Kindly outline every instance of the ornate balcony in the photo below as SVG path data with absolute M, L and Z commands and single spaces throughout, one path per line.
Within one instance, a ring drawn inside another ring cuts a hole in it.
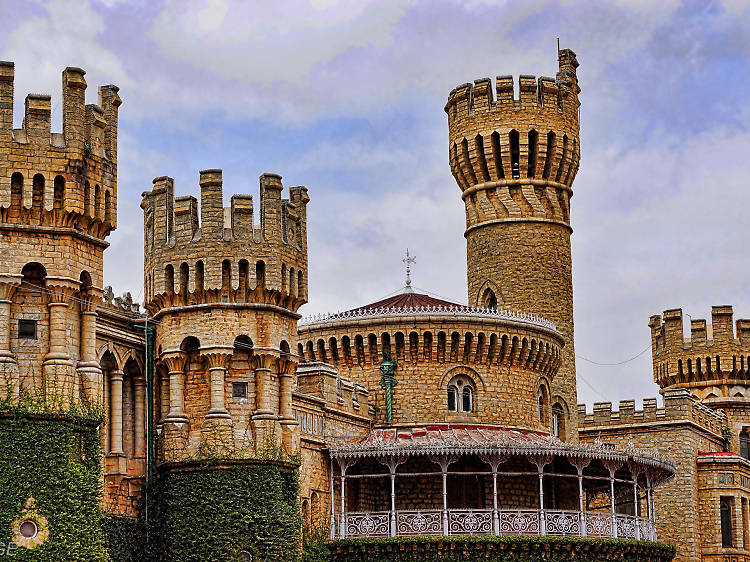
M 655 522 L 648 518 L 594 511 L 585 512 L 565 510 L 495 510 L 491 509 L 461 510 L 436 510 L 357 512 L 337 513 L 332 531 L 332 539 L 360 537 L 382 537 L 427 535 L 531 535 L 570 536 L 629 539 L 657 541 Z
M 332 443 L 329 449 L 331 457 L 331 538 L 412 536 L 417 535 L 533 535 L 599 537 L 656 541 L 653 489 L 674 476 L 674 465 L 669 461 L 631 449 L 619 451 L 608 445 L 572 445 L 538 432 L 486 426 L 443 425 L 374 429 L 366 438 L 351 442 Z

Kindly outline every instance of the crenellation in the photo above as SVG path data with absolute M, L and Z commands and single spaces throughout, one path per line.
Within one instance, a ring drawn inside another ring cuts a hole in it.
M 643 408 L 636 411 L 634 399 L 620 401 L 618 410 L 613 411 L 610 402 L 594 403 L 592 412 L 588 414 L 586 404 L 578 404 L 577 412 L 579 428 L 583 430 L 589 430 L 593 428 L 612 428 L 632 424 L 639 424 L 659 422 L 691 421 L 707 430 L 720 435 L 722 427 L 727 424 L 727 417 L 723 412 L 710 409 L 697 400 L 685 389 L 676 388 L 665 391 L 663 397 L 663 406 L 659 408 L 655 397 L 643 398 Z
M 692 393 L 699 398 L 726 396 L 739 392 L 744 394 L 750 372 L 750 365 L 746 360 L 750 353 L 750 321 L 737 319 L 735 334 L 732 306 L 723 305 L 712 307 L 712 320 L 710 324 L 704 319 L 690 319 L 690 338 L 683 335 L 683 311 L 679 309 L 668 309 L 661 315 L 655 315 L 650 318 L 654 380 L 663 388 L 685 387 L 690 388 Z
M 122 102 L 115 85 L 100 87 L 98 104 L 85 104 L 86 83 L 82 69 L 69 67 L 63 71 L 63 132 L 51 132 L 50 123 L 53 101 L 48 94 L 28 94 L 25 99 L 22 128 L 13 130 L 14 64 L 4 61 L 0 66 L 0 150 L 9 165 L 0 171 L 0 223 L 21 224 L 34 228 L 52 226 L 69 230 L 73 235 L 84 233 L 102 240 L 116 227 L 117 199 L 116 140 L 117 136 L 117 109 Z
M 50 95 L 34 94 L 28 94 L 25 99 L 24 109 L 25 108 L 23 127 L 26 133 L 26 142 L 41 145 L 50 142 L 51 97 Z
M 306 205 L 309 199 L 306 188 L 300 185 L 290 189 L 290 199 L 282 199 L 281 175 L 264 173 L 260 178 L 261 226 L 254 226 L 254 203 L 251 195 L 233 195 L 230 207 L 223 207 L 222 172 L 219 168 L 200 171 L 201 202 L 190 196 L 174 198 L 174 180 L 165 176 L 154 179 L 152 191 L 143 193 L 145 252 L 145 274 L 147 305 L 153 313 L 165 307 L 221 301 L 238 303 L 267 302 L 276 304 L 294 311 L 306 301 L 307 287 Z

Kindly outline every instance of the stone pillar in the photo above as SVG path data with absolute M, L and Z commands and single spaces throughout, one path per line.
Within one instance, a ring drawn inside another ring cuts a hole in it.
M 209 391 L 210 399 L 210 408 L 205 417 L 207 419 L 220 419 L 231 420 L 231 416 L 226 408 L 225 399 L 225 383 L 226 365 L 232 355 L 232 348 L 216 347 L 207 349 L 201 349 L 201 356 L 206 359 L 210 376 L 210 387 Z
M 256 448 L 261 450 L 269 445 L 278 446 L 277 423 L 277 416 L 274 412 L 272 404 L 272 367 L 277 360 L 277 356 L 270 354 L 254 354 L 252 358 L 256 381 L 256 409 L 251 418 Z
M 124 375 L 121 370 L 114 370 L 110 372 L 110 455 L 124 455 L 123 442 L 123 379 Z
M 17 362 L 10 346 L 11 318 L 11 312 L 12 300 L 16 290 L 20 283 L 20 279 L 9 276 L 0 276 L 0 397 L 18 395 L 20 382 Z
M 73 362 L 69 354 L 68 337 L 68 319 L 70 306 L 78 287 L 78 283 L 60 279 L 47 278 L 46 287 L 49 297 L 48 307 L 49 311 L 49 349 L 43 362 L 43 374 L 45 398 L 49 404 L 61 409 L 67 409 L 70 402 L 76 400 L 77 394 L 77 386 Z
M 300 437 L 298 424 L 292 408 L 292 394 L 296 373 L 297 363 L 287 357 L 283 357 L 278 361 L 279 369 L 279 401 L 280 423 L 282 435 L 282 443 L 285 451 L 291 455 L 296 455 L 299 449 Z
M 146 422 L 145 418 L 146 396 L 146 382 L 144 378 L 139 377 L 134 380 L 134 456 L 137 458 L 145 458 L 146 454 L 146 449 L 145 428 Z
M 89 286 L 86 291 L 80 294 L 81 317 L 80 334 L 80 359 L 77 370 L 79 377 L 83 385 L 84 396 L 91 404 L 104 403 L 104 388 L 102 371 L 97 359 L 96 350 L 96 322 L 97 316 L 96 309 L 102 298 L 102 292 L 98 289 Z
M 184 411 L 184 393 L 186 357 L 183 352 L 179 351 L 166 354 L 161 358 L 167 366 L 169 373 L 169 402 L 170 406 L 169 413 L 165 420 L 165 423 L 183 424 L 188 422 L 188 418 Z
M 158 421 L 157 425 L 160 429 L 168 417 L 169 411 L 170 393 L 169 376 L 167 372 L 166 376 L 159 376 L 159 385 L 158 390 L 161 407 L 160 412 L 160 418 Z
M 189 435 L 188 418 L 184 410 L 185 369 L 187 364 L 187 357 L 183 351 L 171 351 L 163 354 L 161 359 L 167 367 L 169 374 L 169 412 L 162 421 L 162 432 L 160 450 L 161 460 L 165 462 L 175 462 L 183 460 L 187 450 Z
M 213 347 L 200 350 L 201 356 L 205 358 L 209 373 L 209 387 L 210 407 L 201 426 L 201 442 L 208 450 L 216 454 L 231 455 L 234 450 L 231 416 L 226 407 L 225 398 L 225 384 L 226 366 L 233 353 L 233 347 Z

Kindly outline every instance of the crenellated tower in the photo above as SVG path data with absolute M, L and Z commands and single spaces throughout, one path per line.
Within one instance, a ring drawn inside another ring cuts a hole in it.
M 0 62 L 0 373 L 4 378 L 1 393 L 33 392 L 64 407 L 72 401 L 102 402 L 103 386 L 95 348 L 96 303 L 101 301 L 103 251 L 108 245 L 104 238 L 116 227 L 117 201 L 117 137 L 118 109 L 121 104 L 117 86 L 100 86 L 98 104 L 85 104 L 85 71 L 70 66 L 62 72 L 62 99 L 63 129 L 61 133 L 50 132 L 52 99 L 49 95 L 31 94 L 26 96 L 22 128 L 13 129 L 14 66 L 13 62 Z
M 688 388 L 695 397 L 702 399 L 744 399 L 750 395 L 750 320 L 742 319 L 733 322 L 733 310 L 730 305 L 712 306 L 711 323 L 707 324 L 706 319 L 690 319 L 690 338 L 685 338 L 683 332 L 683 309 L 671 309 L 650 318 L 654 380 L 664 391 L 673 388 Z
M 450 166 L 465 202 L 469 305 L 491 308 L 505 308 L 539 315 L 552 320 L 565 339 L 560 369 L 552 387 L 553 401 L 559 401 L 567 412 L 577 403 L 574 353 L 570 210 L 571 188 L 580 162 L 578 61 L 573 51 L 565 49 L 558 52 L 559 71 L 555 78 L 521 75 L 518 86 L 520 98 L 515 100 L 513 77 L 501 76 L 496 79 L 495 96 L 489 77 L 461 85 L 452 91 L 444 108 L 448 116 Z M 576 437 L 576 421 L 573 415 L 565 429 L 571 439 Z
M 199 451 L 220 447 L 225 456 L 251 444 L 255 451 L 270 444 L 282 444 L 287 453 L 294 454 L 298 447 L 297 423 L 290 404 L 297 359 L 290 352 L 290 345 L 297 337 L 298 308 L 307 300 L 307 257 L 306 206 L 309 200 L 306 187 L 290 187 L 288 200 L 281 197 L 283 188 L 280 175 L 264 173 L 260 178 L 259 225 L 254 224 L 254 203 L 251 195 L 232 195 L 230 207 L 223 206 L 221 169 L 200 171 L 200 206 L 194 197 L 174 197 L 173 179 L 166 177 L 155 178 L 152 190 L 143 194 L 145 249 L 144 278 L 147 308 L 157 324 L 156 341 L 159 363 L 158 424 L 162 432 L 161 461 L 178 461 Z

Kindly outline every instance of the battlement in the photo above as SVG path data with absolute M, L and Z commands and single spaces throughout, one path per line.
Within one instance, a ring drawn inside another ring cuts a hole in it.
M 296 310 L 307 299 L 307 259 L 306 206 L 309 200 L 306 187 L 298 186 L 289 188 L 289 199 L 282 199 L 283 186 L 280 175 L 267 173 L 260 176 L 259 225 L 254 223 L 254 204 L 252 195 L 233 194 L 229 208 L 223 206 L 222 169 L 208 169 L 200 172 L 200 202 L 193 196 L 174 197 L 174 181 L 165 176 L 154 179 L 152 190 L 143 193 L 142 207 L 144 212 L 146 307 L 153 311 L 163 307 L 212 302 L 246 302 L 271 299 L 274 303 Z
M 662 388 L 677 385 L 696 389 L 696 395 L 705 391 L 716 396 L 721 396 L 727 392 L 734 397 L 733 386 L 742 387 L 734 390 L 743 395 L 750 373 L 750 320 L 742 319 L 733 322 L 733 309 L 730 305 L 712 306 L 711 323 L 707 323 L 705 319 L 690 319 L 690 337 L 684 337 L 683 309 L 670 309 L 650 318 L 654 379 Z
M 519 98 L 514 98 L 514 81 L 512 76 L 498 76 L 493 90 L 491 79 L 484 78 L 458 86 L 450 94 L 445 108 L 449 125 L 449 159 L 454 178 L 462 191 L 467 210 L 467 227 L 471 228 L 481 223 L 520 219 L 549 220 L 569 224 L 569 200 L 572 194 L 571 187 L 580 163 L 578 101 L 577 61 L 572 50 L 562 50 L 558 52 L 559 69 L 556 78 L 521 75 L 518 80 Z
M 657 407 L 657 398 L 644 398 L 642 410 L 635 410 L 635 400 L 624 400 L 619 402 L 619 409 L 613 411 L 611 402 L 602 402 L 594 403 L 592 412 L 588 413 L 585 404 L 578 404 L 578 420 L 579 430 L 584 431 L 588 429 L 599 429 L 639 424 L 686 420 L 691 421 L 713 433 L 721 435 L 722 429 L 727 423 L 727 418 L 724 412 L 710 409 L 691 396 L 687 389 L 677 388 L 665 391 L 663 395 L 663 407 Z
M 69 67 L 62 72 L 62 106 L 63 128 L 61 133 L 51 132 L 52 96 L 41 94 L 28 94 L 25 99 L 22 128 L 13 129 L 14 81 L 14 63 L 0 60 L 0 153 L 8 166 L 0 170 L 0 223 L 71 227 L 101 239 L 116 227 L 116 181 L 118 109 L 122 102 L 114 85 L 100 86 L 97 104 L 85 104 L 85 73 L 81 68 Z

